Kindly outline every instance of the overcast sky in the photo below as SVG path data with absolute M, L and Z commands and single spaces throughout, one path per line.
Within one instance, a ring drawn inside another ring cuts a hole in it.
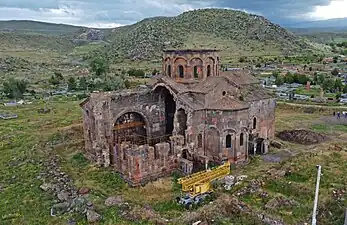
M 236 9 L 264 16 L 276 23 L 282 24 L 286 24 L 297 21 L 326 19 L 347 17 L 347 0 L 246 0 L 0 0 L 0 20 L 35 20 L 47 22 L 62 23 L 95 27 L 114 27 L 134 23 L 144 18 L 158 16 L 174 16 L 189 10 L 201 8 L 225 8 Z

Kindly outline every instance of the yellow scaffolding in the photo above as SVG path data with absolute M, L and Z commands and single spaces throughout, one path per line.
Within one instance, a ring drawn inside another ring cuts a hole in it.
M 187 192 L 192 196 L 194 196 L 208 192 L 212 190 L 211 183 L 214 180 L 222 178 L 230 174 L 230 162 L 227 162 L 222 165 L 218 167 L 212 169 L 199 172 L 178 179 L 178 183 L 182 185 L 182 190 L 183 192 Z

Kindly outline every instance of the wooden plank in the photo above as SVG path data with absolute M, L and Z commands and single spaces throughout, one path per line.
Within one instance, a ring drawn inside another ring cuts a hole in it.
M 145 125 L 145 123 L 141 121 L 136 121 L 127 123 L 121 124 L 119 124 L 114 126 L 114 130 L 118 130 L 132 128 L 141 126 Z

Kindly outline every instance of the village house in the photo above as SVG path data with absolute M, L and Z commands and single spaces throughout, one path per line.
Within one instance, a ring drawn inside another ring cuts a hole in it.
M 249 155 L 267 153 L 270 141 L 274 138 L 275 130 L 275 98 L 262 88 L 259 81 L 246 70 L 220 71 L 218 50 L 166 50 L 163 55 L 162 70 L 161 74 L 153 77 L 150 83 L 134 89 L 100 93 L 94 93 L 82 103 L 85 144 L 86 155 L 101 166 L 112 167 L 130 184 L 136 186 L 169 174 L 174 170 L 179 169 L 188 174 L 203 169 L 207 163 L 212 162 L 218 164 L 228 161 L 235 163 L 243 163 L 249 161 Z

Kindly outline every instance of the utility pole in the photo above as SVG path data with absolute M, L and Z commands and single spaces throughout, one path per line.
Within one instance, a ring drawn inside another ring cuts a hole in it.
M 344 225 L 347 225 L 347 207 L 345 210 L 345 216 Z
M 312 225 L 316 225 L 316 215 L 318 200 L 319 188 L 321 172 L 321 167 L 322 166 L 318 165 L 316 166 L 318 170 L 317 173 L 316 187 L 315 194 L 314 205 L 312 217 Z

